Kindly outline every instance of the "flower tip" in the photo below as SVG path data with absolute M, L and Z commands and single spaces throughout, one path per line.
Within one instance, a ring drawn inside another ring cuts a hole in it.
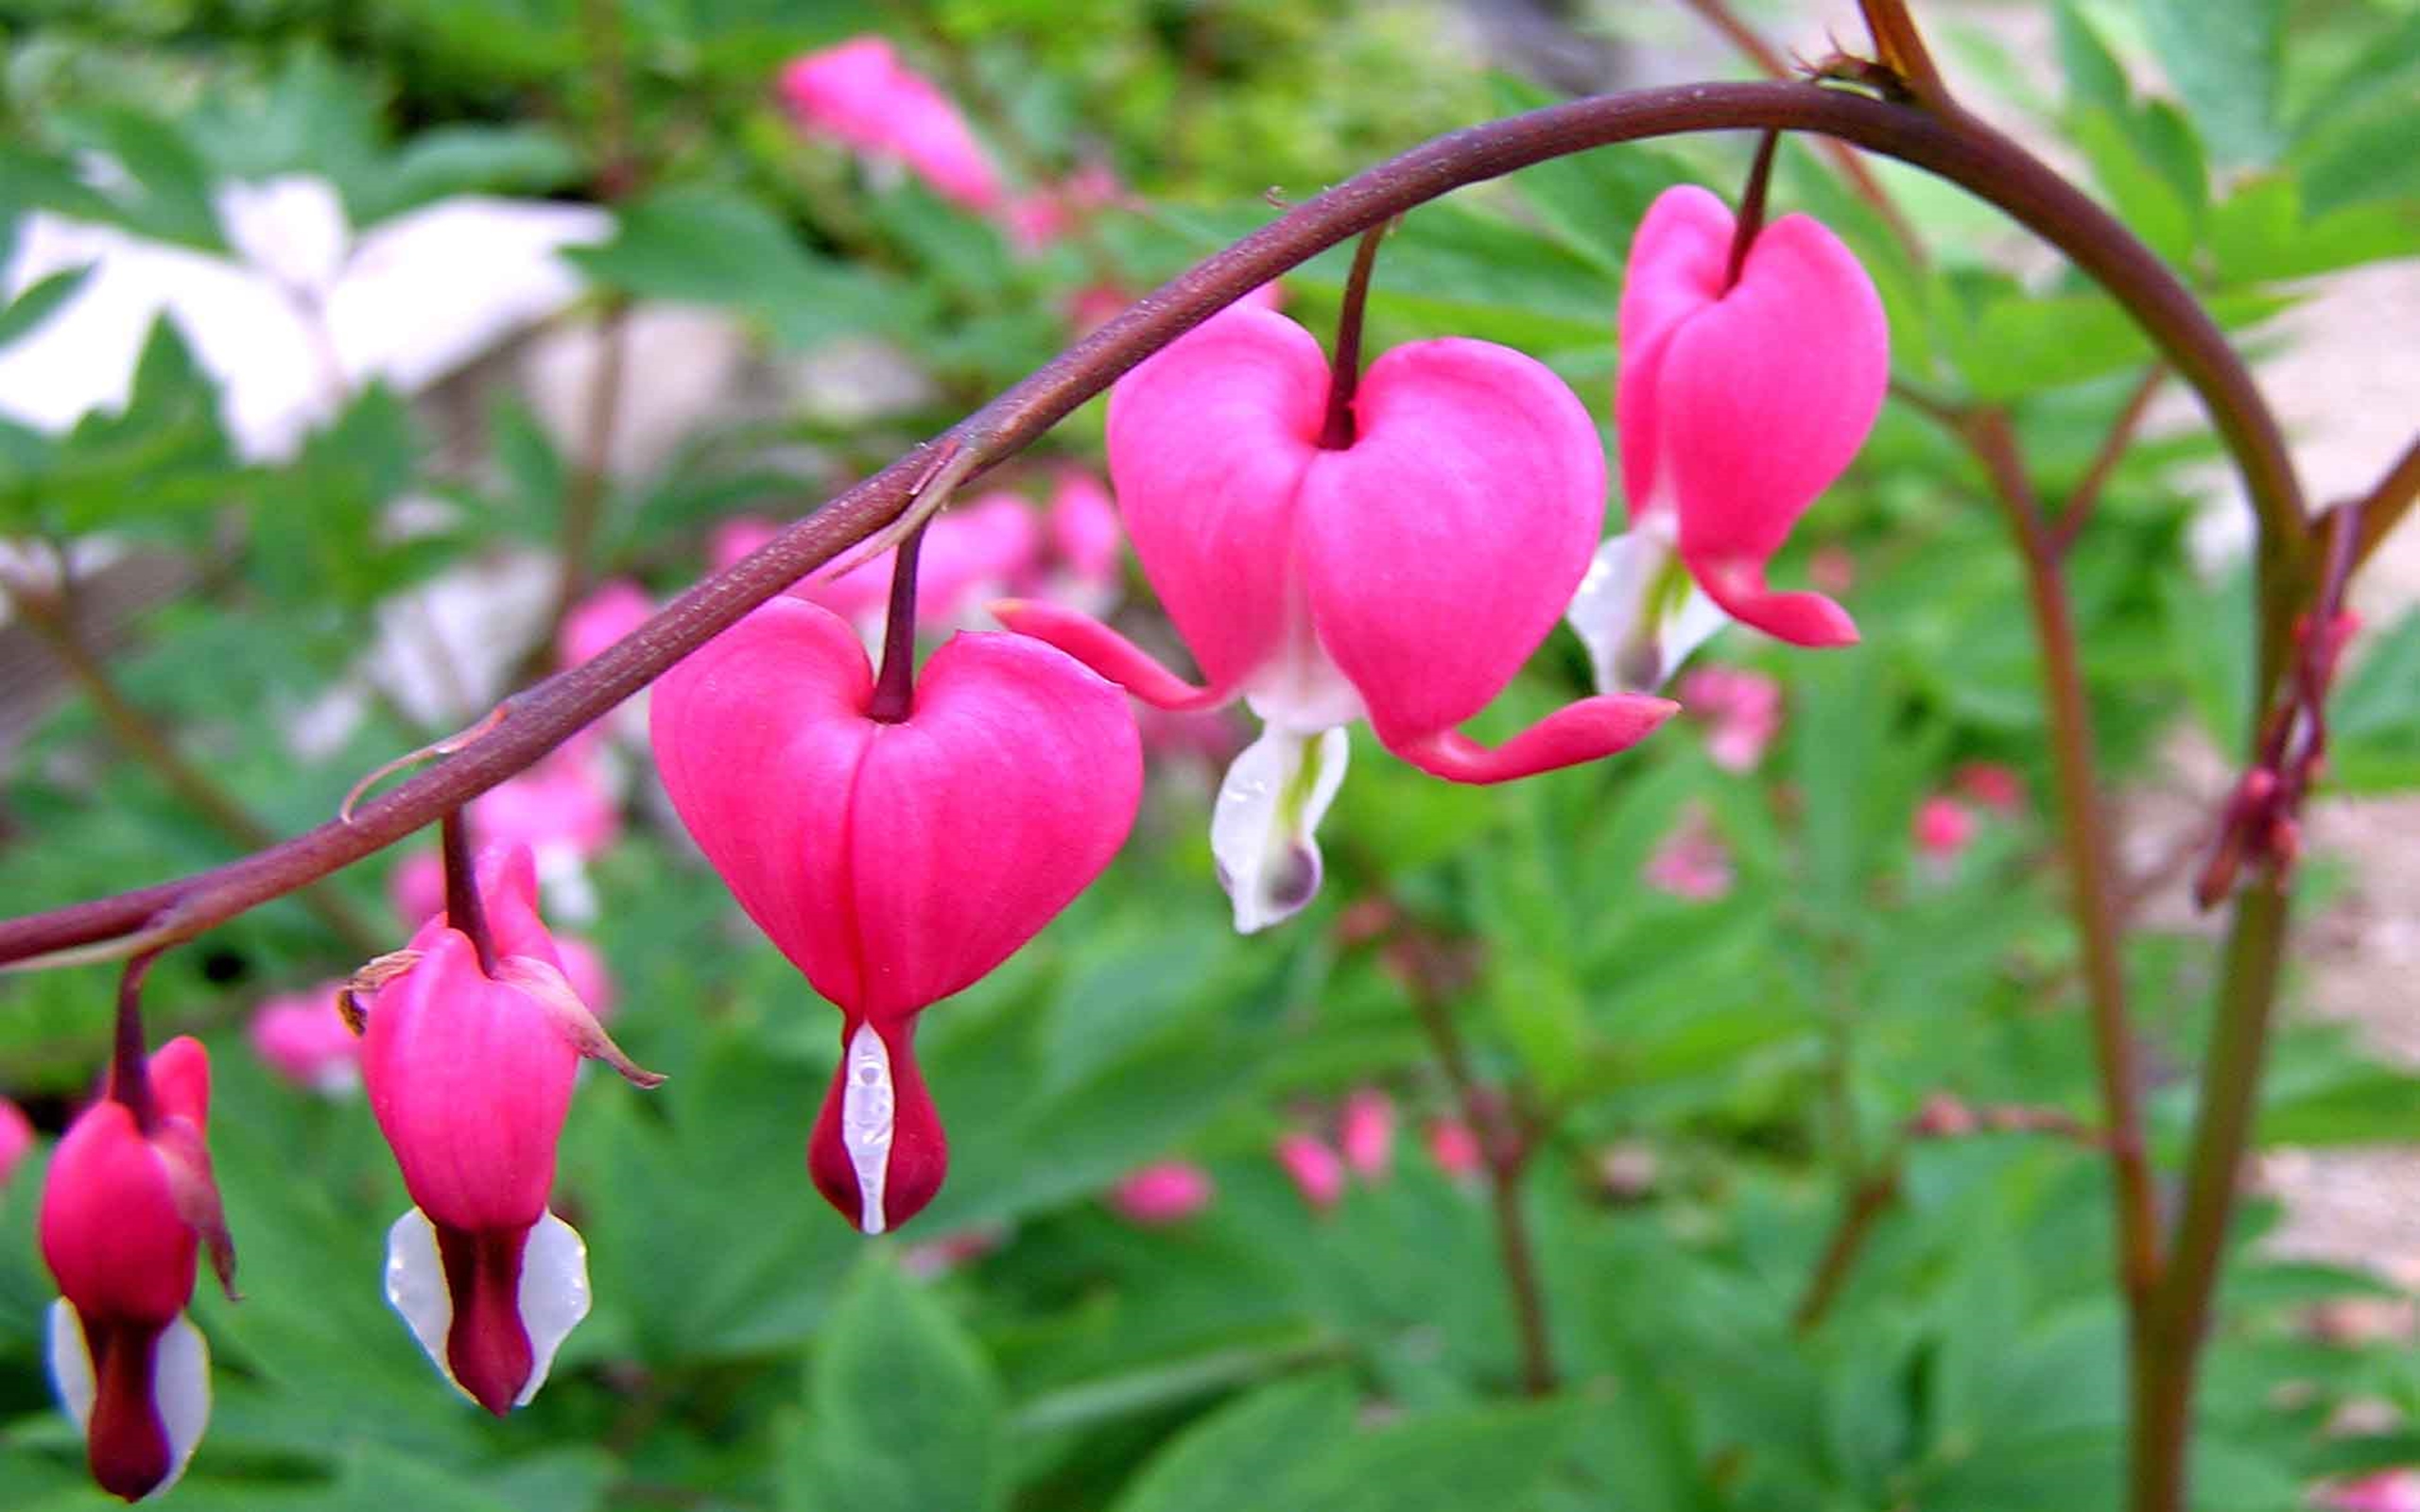
M 842 1057 L 810 1138 L 807 1162 L 814 1184 L 833 1208 L 868 1237 L 892 1231 L 927 1207 L 944 1182 L 947 1166 L 946 1138 L 905 1034 L 892 1035 L 860 1020 L 847 1035 Z
M 1692 562 L 1691 569 L 1710 597 L 1734 619 L 1787 643 L 1810 649 L 1841 648 L 1858 644 L 1861 636 L 1853 619 L 1841 606 L 1821 593 L 1809 591 L 1776 592 L 1766 589 L 1761 564 Z
M 1674 700 L 1642 694 L 1613 694 L 1587 697 L 1564 707 L 1495 749 L 1485 747 L 1451 729 L 1406 742 L 1388 741 L 1389 748 L 1409 763 L 1446 780 L 1474 784 L 1492 784 L 1516 780 L 1615 754 L 1639 742 L 1681 710 Z

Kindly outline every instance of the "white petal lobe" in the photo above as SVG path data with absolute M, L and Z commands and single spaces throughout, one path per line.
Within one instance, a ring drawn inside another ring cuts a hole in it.
M 840 1125 L 842 1143 L 858 1180 L 862 1231 L 871 1236 L 882 1233 L 885 1228 L 884 1199 L 889 1160 L 895 1132 L 896 1099 L 888 1047 L 870 1024 L 860 1024 L 849 1040 Z
M 1289 918 L 1317 896 L 1323 865 L 1314 833 L 1342 782 L 1351 744 L 1342 728 L 1305 733 L 1273 724 L 1231 765 L 1223 780 L 1212 818 L 1211 843 L 1221 884 L 1232 897 L 1236 932 L 1248 935 Z

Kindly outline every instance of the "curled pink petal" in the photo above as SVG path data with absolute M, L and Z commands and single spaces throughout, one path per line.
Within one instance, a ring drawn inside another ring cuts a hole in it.
M 1400 757 L 1432 774 L 1455 782 L 1478 784 L 1502 782 L 1591 761 L 1630 747 L 1679 711 L 1677 702 L 1643 695 L 1624 694 L 1587 697 L 1557 711 L 1493 750 L 1450 729 L 1388 747 Z
M 993 601 L 988 610 L 1009 630 L 1049 644 L 1151 707 L 1175 713 L 1213 709 L 1234 697 L 1232 687 L 1200 687 L 1184 680 L 1115 630 L 1093 618 L 1042 600 L 1006 599 Z
M 1006 197 L 995 167 L 958 109 L 930 82 L 903 65 L 888 40 L 867 35 L 795 60 L 782 72 L 781 94 L 804 126 L 829 133 L 859 151 L 900 159 L 924 178 L 938 194 L 968 209 L 985 213 L 1000 208 Z

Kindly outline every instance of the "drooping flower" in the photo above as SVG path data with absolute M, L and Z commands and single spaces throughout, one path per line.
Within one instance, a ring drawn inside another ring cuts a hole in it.
M 1346 1184 L 1346 1172 L 1340 1156 L 1334 1147 L 1313 1134 L 1295 1130 L 1280 1137 L 1272 1147 L 1273 1156 L 1308 1206 L 1317 1213 L 1329 1212 L 1341 1201 Z
M 1349 1094 L 1340 1114 L 1338 1133 L 1341 1157 L 1350 1174 L 1367 1180 L 1384 1178 L 1391 1165 L 1396 1121 L 1393 1101 L 1383 1091 L 1374 1088 L 1361 1088 Z
M 1483 1153 L 1478 1137 L 1469 1125 L 1458 1118 L 1443 1117 L 1432 1120 L 1427 1128 L 1427 1148 L 1432 1161 L 1442 1174 L 1452 1179 L 1462 1180 L 1477 1177 L 1483 1167 Z
M 595 1056 L 643 1087 L 658 1081 L 624 1057 L 568 985 L 558 949 L 536 912 L 534 868 L 526 847 L 487 850 L 476 867 L 476 887 L 491 936 L 493 959 L 444 914 L 425 922 L 370 999 L 360 1066 L 369 1102 L 415 1205 L 389 1231 L 386 1294 L 442 1375 L 479 1405 L 500 1416 L 531 1400 L 545 1379 L 558 1348 L 590 1308 L 585 1247 L 578 1233 L 549 1210 L 556 1147 L 580 1058 Z
M 1330 370 L 1316 340 L 1290 318 L 1241 305 L 1223 312 L 1126 375 L 1112 393 L 1107 444 L 1115 489 L 1137 557 L 1207 680 L 1193 687 L 1098 621 L 1031 600 L 993 606 L 1009 627 L 1052 642 L 1158 708 L 1191 710 L 1243 696 L 1269 729 L 1230 768 L 1213 820 L 1213 846 L 1240 931 L 1257 930 L 1296 911 L 1317 891 L 1322 863 L 1311 833 L 1343 776 L 1348 723 L 1366 716 L 1382 745 L 1425 770 L 1462 782 L 1497 782 L 1602 756 L 1634 743 L 1674 710 L 1667 701 L 1634 695 L 1581 700 L 1491 751 L 1454 728 L 1494 699 L 1552 627 L 1585 569 L 1602 516 L 1604 461 L 1595 430 L 1575 396 L 1541 364 L 1503 347 L 1455 338 L 1410 344 L 1380 356 L 1358 385 L 1350 445 L 1322 445 Z
M 1888 330 L 1878 295 L 1856 258 L 1828 229 L 1800 214 L 1763 226 L 1731 279 L 1735 217 L 1718 198 L 1699 186 L 1677 186 L 1658 197 L 1634 237 L 1619 313 L 1622 357 L 1616 406 L 1630 530 L 1605 542 L 1571 607 L 1571 622 L 1590 649 L 1602 689 L 1658 687 L 1700 643 L 1733 619 L 1801 646 L 1839 646 L 1856 642 L 1856 625 L 1839 605 L 1814 592 L 1774 592 L 1766 585 L 1766 565 L 1806 509 L 1843 470 L 1870 431 L 1889 379 Z
M 60 1400 L 85 1435 L 90 1469 L 102 1488 L 131 1503 L 171 1486 L 188 1464 L 208 1419 L 210 1402 L 207 1345 L 184 1314 L 196 1283 L 199 1255 L 206 1246 L 222 1284 L 232 1284 L 233 1258 L 204 1142 L 211 1082 L 207 1055 L 199 1042 L 182 1037 L 160 1048 L 132 1087 L 113 1078 L 105 1097 L 79 1115 L 61 1139 L 47 1173 L 39 1219 L 41 1251 L 63 1296 L 50 1310 L 48 1359 Z
M 1122 1178 L 1108 1194 L 1109 1205 L 1129 1223 L 1145 1228 L 1165 1227 L 1186 1221 L 1205 1210 L 1215 1197 L 1216 1186 L 1208 1172 L 1191 1162 L 1170 1160 L 1141 1167 Z
M 247 1039 L 261 1060 L 285 1081 L 323 1096 L 339 1096 L 358 1090 L 360 1042 L 337 1008 L 337 996 L 345 984 L 330 981 L 306 991 L 268 998 L 255 1009 L 246 1027 Z
M 653 615 L 655 606 L 642 586 L 626 578 L 606 582 L 579 602 L 564 616 L 557 635 L 557 654 L 561 666 L 571 667 L 585 663 L 638 627 Z
M 940 647 L 920 674 L 908 716 L 891 723 L 873 717 L 873 676 L 855 632 L 831 611 L 795 598 L 776 597 L 674 668 L 657 686 L 651 718 L 655 759 L 675 809 L 745 911 L 843 1016 L 841 1060 L 810 1140 L 809 1165 L 817 1186 L 840 1212 L 870 1234 L 896 1228 L 930 1201 L 946 1171 L 945 1137 L 912 1052 L 918 1015 L 998 967 L 1093 881 L 1124 841 L 1139 803 L 1142 762 L 1133 719 L 1118 693 L 1054 648 L 1011 635 L 962 633 Z
M 18 1167 L 34 1147 L 35 1134 L 31 1122 L 16 1104 L 4 1096 L 0 1096 L 0 1191 L 5 1191 Z
M 1979 826 L 1974 811 L 1957 799 L 1938 793 L 1927 797 L 1920 802 L 1911 822 L 1911 836 L 1918 849 L 1932 861 L 1945 864 L 1955 860 L 1973 839 Z
M 794 60 L 783 71 L 779 84 L 784 100 L 804 127 L 827 133 L 869 158 L 902 162 L 941 196 L 969 210 L 989 214 L 1003 209 L 1006 196 L 998 172 L 960 112 L 935 85 L 902 63 L 890 43 L 877 36 L 862 36 Z

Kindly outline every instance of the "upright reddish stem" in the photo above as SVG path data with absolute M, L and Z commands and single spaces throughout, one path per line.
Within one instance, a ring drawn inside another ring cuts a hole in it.
M 1357 431 L 1353 405 L 1361 366 L 1359 356 L 1366 301 L 1378 247 L 1388 228 L 1383 224 L 1365 232 L 1358 243 L 1343 292 L 1320 446 L 1328 450 L 1343 450 L 1353 445 Z
M 902 723 L 912 713 L 914 694 L 917 578 L 920 553 L 926 527 L 922 524 L 904 537 L 896 550 L 887 614 L 882 662 L 867 712 L 869 717 L 883 723 Z
M 500 964 L 476 882 L 475 865 L 463 810 L 448 811 L 441 821 L 441 850 L 445 880 L 447 926 L 464 935 L 472 943 L 483 973 L 492 978 L 497 974 Z
M 1779 139 L 1778 131 L 1768 130 L 1761 133 L 1742 196 L 1724 279 L 1725 292 L 1737 284 L 1747 258 L 1764 224 L 1769 183 Z
M 141 1132 L 147 1134 L 157 1125 L 157 1107 L 149 1080 L 147 1039 L 141 1010 L 141 988 L 157 954 L 156 951 L 130 957 L 122 971 L 117 997 L 113 1052 L 107 1096 L 128 1108 Z

